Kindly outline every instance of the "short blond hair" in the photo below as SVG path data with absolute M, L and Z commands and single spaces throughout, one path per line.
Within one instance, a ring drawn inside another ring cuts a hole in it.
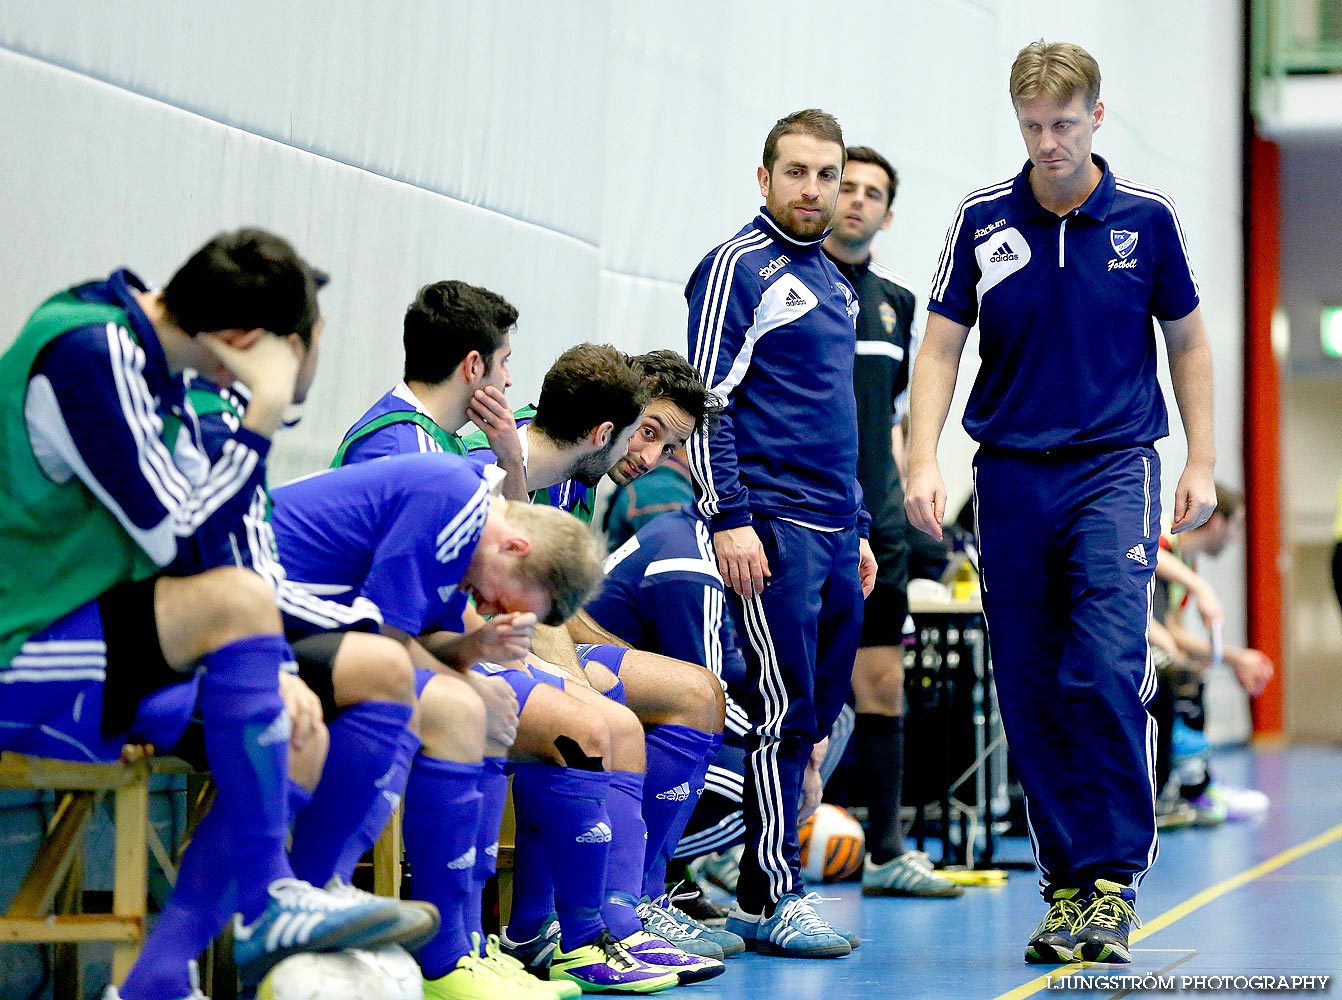
M 1101 74 L 1097 61 L 1084 49 L 1078 45 L 1066 42 L 1047 43 L 1042 38 L 1021 49 L 1012 65 L 1009 81 L 1010 96 L 1014 108 L 1043 95 L 1061 104 L 1067 104 L 1075 95 L 1083 96 L 1087 109 L 1094 110 L 1100 94 Z
M 585 524 L 569 513 L 549 506 L 506 501 L 505 518 L 527 534 L 532 545 L 528 555 L 518 561 L 516 573 L 525 581 L 539 586 L 548 592 L 552 608 L 542 624 L 560 626 L 576 613 L 595 593 L 602 579 L 602 550 Z

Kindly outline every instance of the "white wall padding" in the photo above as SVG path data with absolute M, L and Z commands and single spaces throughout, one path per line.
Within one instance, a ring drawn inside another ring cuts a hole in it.
M 857 1 L 834 9 L 790 0 L 685 0 L 675 5 L 588 0 L 459 0 L 439 3 L 234 0 L 233 4 L 11 0 L 0 8 L 0 213 L 10 237 L 0 247 L 6 290 L 0 302 L 0 344 L 45 293 L 124 262 L 160 279 L 212 231 L 249 222 L 275 227 L 335 277 L 323 300 L 330 322 L 321 374 L 306 423 L 276 449 L 282 475 L 319 466 L 352 418 L 398 376 L 400 314 L 420 283 L 453 276 L 494 287 L 522 310 L 514 367 L 518 402 L 533 398 L 546 365 L 564 346 L 585 339 L 609 340 L 631 350 L 684 345 L 683 283 L 701 254 L 739 229 L 760 203 L 754 175 L 764 136 L 776 118 L 800 107 L 821 106 L 837 114 L 849 139 L 884 151 L 902 174 L 894 227 L 877 243 L 877 254 L 921 290 L 930 277 L 955 205 L 968 190 L 1014 173 L 1025 159 L 1006 93 L 1008 65 L 1021 45 L 1039 36 L 1077 41 L 1090 49 L 1103 68 L 1107 118 L 1095 144 L 1120 173 L 1171 192 L 1180 208 L 1200 281 L 1216 359 L 1220 471 L 1233 482 L 1240 478 L 1240 23 L 1220 5 L 1143 0 Z M 968 492 L 971 444 L 957 426 L 975 363 L 968 359 L 941 452 L 953 505 Z M 1178 420 L 1163 454 L 1167 506 L 1184 456 Z

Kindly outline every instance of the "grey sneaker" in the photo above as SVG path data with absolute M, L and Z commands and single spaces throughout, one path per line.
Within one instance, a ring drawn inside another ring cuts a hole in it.
M 848 956 L 853 949 L 845 935 L 837 931 L 815 912 L 814 904 L 822 899 L 814 892 L 801 896 L 789 893 L 780 899 L 773 916 L 760 919 L 756 929 L 755 949 L 758 954 L 805 958 L 835 958 Z
M 881 865 L 874 864 L 869 854 L 864 860 L 862 880 L 862 894 L 868 896 L 893 896 L 939 898 L 953 898 L 963 895 L 963 888 L 934 870 L 926 854 L 918 851 L 909 851 Z
M 673 894 L 666 894 L 653 901 L 645 897 L 638 905 L 637 911 L 647 931 L 664 938 L 682 949 L 694 954 L 708 953 L 709 957 L 727 957 L 745 952 L 745 942 L 740 936 L 724 929 L 710 927 L 695 919 L 675 905 L 679 897 Z M 700 944 L 713 946 L 700 948 Z M 711 954 L 714 948 L 718 955 Z

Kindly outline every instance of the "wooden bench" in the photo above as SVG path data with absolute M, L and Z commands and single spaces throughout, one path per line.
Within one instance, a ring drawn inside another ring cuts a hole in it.
M 151 852 L 171 882 L 176 880 L 176 866 L 149 820 L 149 779 L 152 774 L 189 772 L 188 766 L 173 758 L 109 764 L 80 763 L 6 753 L 0 755 L 0 788 L 57 791 L 57 804 L 37 853 L 0 924 L 0 943 L 38 943 L 76 948 L 81 942 L 110 942 L 112 946 L 112 978 L 120 986 L 138 955 L 146 933 L 148 857 Z M 112 795 L 115 830 L 112 906 L 111 913 L 82 913 L 83 875 L 80 853 L 96 809 L 108 794 Z M 72 969 L 78 988 L 77 952 L 73 962 L 55 962 L 58 968 Z
M 171 884 L 176 882 L 178 860 L 168 851 L 149 820 L 149 780 L 154 774 L 181 773 L 197 780 L 188 792 L 188 826 L 183 845 L 213 799 L 213 787 L 205 775 L 196 775 L 188 765 L 172 756 L 129 763 L 91 764 L 5 753 L 0 754 L 0 789 L 56 791 L 56 806 L 37 852 L 6 913 L 0 916 L 0 943 L 49 944 L 59 948 L 55 965 L 65 982 L 57 995 L 82 996 L 77 946 L 86 942 L 109 942 L 112 946 L 112 983 L 121 986 L 139 954 L 147 931 L 148 895 L 148 859 L 151 854 Z M 109 794 L 113 797 L 114 838 L 112 912 L 82 913 L 83 887 L 82 847 L 96 811 Z M 401 896 L 403 865 L 401 814 L 398 807 L 374 847 L 374 892 L 396 898 Z M 499 838 L 497 911 L 504 922 L 510 909 L 515 826 L 510 794 Z M 218 984 L 208 961 L 202 972 L 203 982 Z M 222 963 L 224 979 L 231 977 L 231 963 Z M 232 995 L 227 988 L 216 996 Z

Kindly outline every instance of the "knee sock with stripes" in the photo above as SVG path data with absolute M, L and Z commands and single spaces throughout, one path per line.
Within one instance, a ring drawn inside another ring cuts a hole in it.
M 482 915 L 482 900 L 485 883 L 496 872 L 500 828 L 506 805 L 508 781 L 505 771 L 506 759 L 501 757 L 488 757 L 484 759 L 479 786 L 482 798 L 479 828 L 476 845 L 476 860 L 472 875 L 472 886 L 466 901 L 465 924 L 468 932 L 479 931 L 483 934 Z
M 607 802 L 612 836 L 606 878 L 602 916 L 613 937 L 620 940 L 644 928 L 636 907 L 643 890 L 643 864 L 647 848 L 647 829 L 642 816 L 642 804 L 645 775 L 637 772 L 617 771 L 611 775 L 610 792 Z
M 379 792 L 368 811 L 359 832 L 348 840 L 336 862 L 334 872 L 347 883 L 351 881 L 353 872 L 360 859 L 376 842 L 386 827 L 394 810 L 402 801 L 411 764 L 421 745 L 420 737 L 408 728 L 402 728 L 388 769 L 376 783 Z

